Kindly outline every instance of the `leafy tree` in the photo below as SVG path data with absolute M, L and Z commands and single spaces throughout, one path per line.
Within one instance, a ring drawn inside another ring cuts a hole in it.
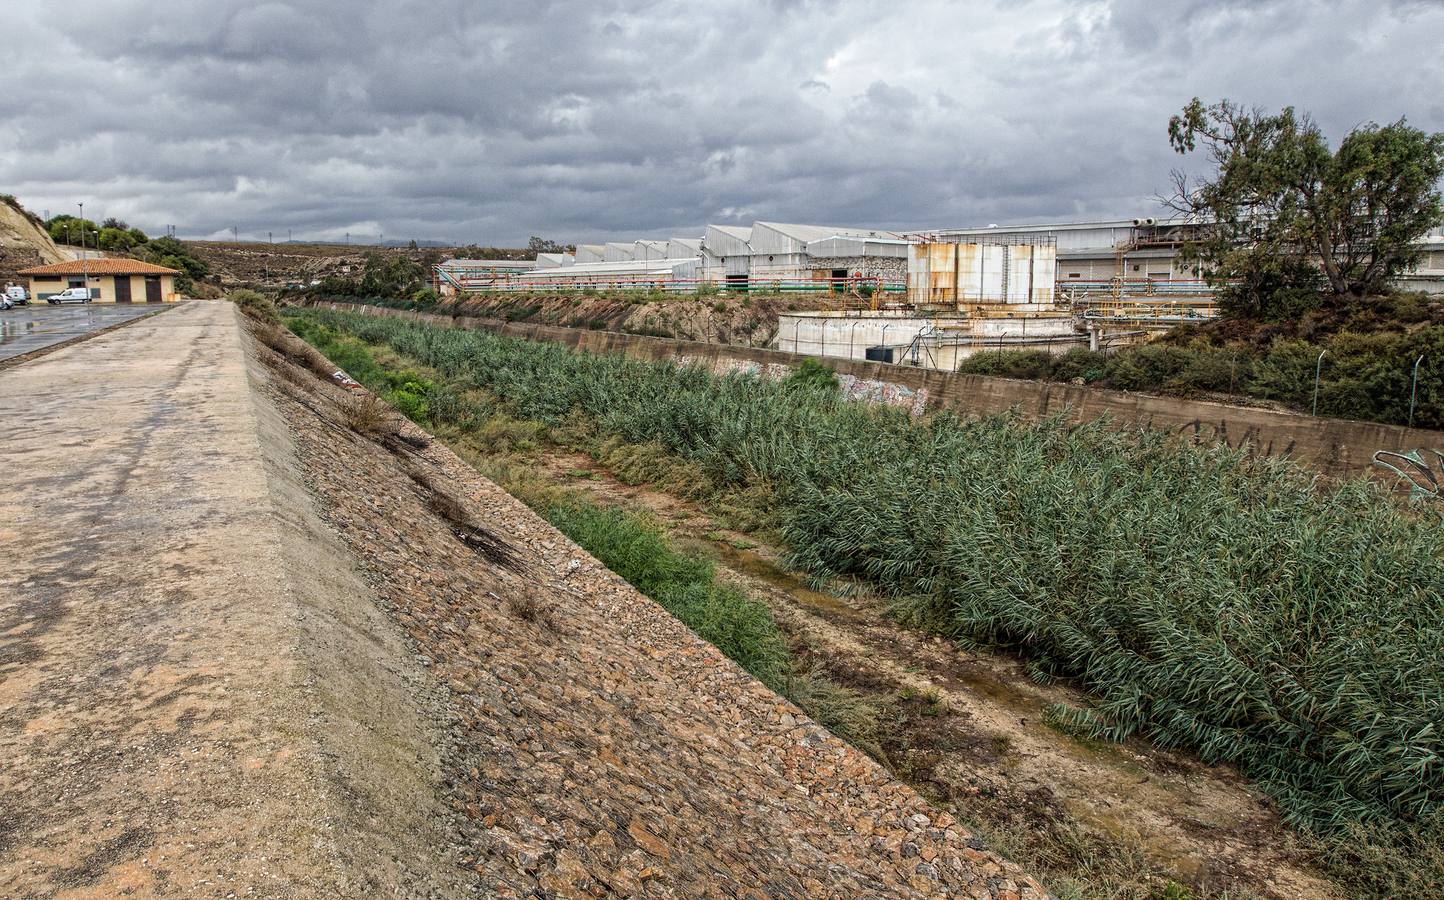
M 101 222 L 101 229 L 117 229 L 123 231 L 129 231 L 130 227 L 126 222 L 115 217 L 108 217 Z
M 189 249 L 180 241 L 168 235 L 147 242 L 134 248 L 134 255 L 145 261 L 175 269 L 183 273 L 176 280 L 177 289 L 183 293 L 188 293 L 193 289 L 194 281 L 203 278 L 209 274 L 209 268 L 205 262 L 192 255 Z
M 78 246 L 83 242 L 94 247 L 99 228 L 94 221 L 66 214 L 62 214 L 45 221 L 45 226 L 52 240 L 58 243 L 70 244 Z
M 528 251 L 534 255 L 538 253 L 562 253 L 567 252 L 567 247 L 554 241 L 537 236 L 530 236 L 528 243 Z
M 112 227 L 102 227 L 99 234 L 98 244 L 101 250 L 124 252 L 135 246 L 135 242 L 129 230 Z
M 1206 107 L 1197 97 L 1169 122 L 1169 143 L 1181 155 L 1202 147 L 1216 170 L 1212 178 L 1192 183 L 1182 172 L 1174 172 L 1175 196 L 1167 202 L 1172 208 L 1211 227 L 1189 253 L 1214 284 L 1230 284 L 1223 296 L 1236 313 L 1265 318 L 1287 318 L 1318 301 L 1318 290 L 1325 285 L 1337 297 L 1357 300 L 1380 293 L 1390 278 L 1405 271 L 1419 260 L 1417 240 L 1444 218 L 1438 183 L 1444 174 L 1444 134 L 1427 134 L 1402 120 L 1388 125 L 1367 124 L 1351 131 L 1334 151 L 1314 121 L 1290 107 L 1273 116 L 1225 101 Z
M 426 286 L 426 270 L 417 262 L 404 255 L 372 252 L 366 254 L 360 285 L 361 293 L 366 296 L 387 297 L 408 296 Z

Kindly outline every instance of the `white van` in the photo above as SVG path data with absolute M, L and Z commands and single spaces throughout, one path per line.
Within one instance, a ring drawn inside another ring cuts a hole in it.
M 71 287 L 57 294 L 52 295 L 46 298 L 48 303 L 53 304 L 76 303 L 91 303 L 90 290 L 84 287 Z

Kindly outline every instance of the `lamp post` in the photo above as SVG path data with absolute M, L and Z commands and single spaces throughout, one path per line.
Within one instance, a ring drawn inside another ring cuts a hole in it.
M 1313 394 L 1312 411 L 1312 415 L 1317 416 L 1317 412 L 1319 389 L 1322 361 L 1328 350 L 1323 350 L 1319 355 L 1316 362 L 1316 376 Z
M 1425 354 L 1421 354 L 1417 359 L 1413 367 L 1408 423 L 1409 427 L 1412 427 L 1415 409 L 1417 389 L 1417 380 L 1419 368 Z
M 87 301 L 90 297 L 90 288 L 88 274 L 88 261 L 86 253 L 86 230 L 83 212 L 83 202 L 78 203 L 80 214 L 80 231 L 82 251 L 82 264 L 83 280 Z
M 885 323 L 882 330 L 882 335 L 880 343 L 880 346 L 885 352 L 887 348 L 886 335 L 888 329 L 892 323 Z
M 855 332 L 857 327 L 861 322 L 861 318 L 852 323 L 849 338 L 849 358 L 850 360 L 855 358 Z

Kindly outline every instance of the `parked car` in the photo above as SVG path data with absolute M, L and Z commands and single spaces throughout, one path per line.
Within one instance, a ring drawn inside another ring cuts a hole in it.
M 0 293 L 0 310 L 8 310 L 14 307 L 15 303 L 7 294 Z
M 29 294 L 24 286 L 7 283 L 5 287 L 3 296 L 9 300 L 10 306 L 23 305 L 28 305 L 29 301 Z
M 48 297 L 47 302 L 51 304 L 78 303 L 91 303 L 90 291 L 83 287 L 73 287 Z

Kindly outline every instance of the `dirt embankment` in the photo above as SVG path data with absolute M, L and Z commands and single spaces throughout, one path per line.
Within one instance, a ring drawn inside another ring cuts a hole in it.
M 668 296 L 649 299 L 569 293 L 552 295 L 504 294 L 475 295 L 443 305 L 437 313 L 618 332 L 757 347 L 768 346 L 776 337 L 780 312 L 819 309 L 828 297 L 816 295 L 754 295 L 723 293 L 702 297 Z
M 442 764 L 447 801 L 455 812 L 462 864 L 485 895 L 812 896 L 1042 897 L 1038 884 L 868 758 L 827 733 L 452 453 L 391 412 L 329 384 L 324 360 L 283 331 L 262 332 L 272 392 L 294 431 L 301 462 L 323 516 L 346 544 L 386 611 L 446 697 L 450 731 Z
M 28 267 L 65 261 L 75 258 L 69 249 L 60 247 L 54 243 L 38 218 L 7 198 L 0 198 L 0 287 L 6 281 L 18 281 L 17 271 Z

